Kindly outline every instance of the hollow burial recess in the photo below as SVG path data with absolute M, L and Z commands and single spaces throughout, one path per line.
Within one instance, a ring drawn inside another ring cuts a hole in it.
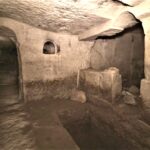
M 91 106 L 92 109 L 91 109 L 83 114 L 75 111 L 66 111 L 62 113 L 59 114 L 59 117 L 64 127 L 70 134 L 74 140 L 81 150 L 133 150 L 138 150 L 142 149 L 142 147 L 138 141 L 140 137 L 144 134 L 139 132 L 141 131 L 136 131 L 136 127 L 134 130 L 131 126 L 132 123 L 126 122 L 124 120 L 124 125 L 122 125 L 122 123 L 116 115 L 106 104 L 101 104 L 105 106 L 100 108 Z M 133 138 L 133 133 L 137 133 L 137 135 Z

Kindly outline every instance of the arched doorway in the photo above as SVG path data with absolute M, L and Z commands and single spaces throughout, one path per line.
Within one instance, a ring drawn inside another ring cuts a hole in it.
M 17 50 L 16 46 L 9 38 L 5 37 L 0 37 L 0 83 L 1 93 L 0 95 L 3 97 L 10 97 L 8 96 L 14 97 L 18 97 L 19 95 L 19 80 L 18 82 L 19 76 L 19 72 L 18 61 Z
M 16 99 L 21 100 L 23 99 L 22 80 L 21 62 L 17 39 L 15 33 L 11 30 L 5 27 L 0 27 L 0 92 L 0 98 L 18 98 Z

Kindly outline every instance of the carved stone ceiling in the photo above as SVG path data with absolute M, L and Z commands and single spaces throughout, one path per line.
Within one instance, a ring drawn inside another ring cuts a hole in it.
M 125 10 L 128 6 L 124 5 L 123 6 L 123 2 L 119 2 L 115 0 L 0 0 L 0 17 L 6 17 L 14 19 L 31 25 L 36 27 L 55 32 L 61 32 L 65 33 L 78 34 L 98 24 L 101 24 L 108 21 L 112 19 L 121 11 Z

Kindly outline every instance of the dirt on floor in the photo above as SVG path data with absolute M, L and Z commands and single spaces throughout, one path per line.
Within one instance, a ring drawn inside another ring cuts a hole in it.
M 36 150 L 37 148 L 36 149 L 35 139 L 33 135 L 32 124 L 29 120 L 31 120 L 27 117 L 31 116 L 25 110 L 25 108 L 24 103 L 21 102 L 18 97 L 18 88 L 16 88 L 16 85 L 0 85 L 0 89 L 2 89 L 0 95 L 0 149 L 3 150 Z
M 118 98 L 113 104 L 106 100 L 100 95 L 95 95 L 95 93 L 86 92 L 87 102 L 83 103 L 73 101 L 69 98 L 72 87 L 68 86 L 67 89 L 63 83 L 56 91 L 53 96 L 47 96 L 41 100 L 28 102 L 25 104 L 21 101 L 19 101 L 15 88 L 7 88 L 1 87 L 4 91 L 0 98 L 0 149 L 7 150 L 80 150 L 78 149 L 85 150 L 150 150 L 150 122 L 149 117 L 150 112 L 144 109 L 138 96 L 136 97 L 137 105 L 131 105 L 124 103 L 123 97 Z M 61 95 L 56 96 L 58 92 Z M 70 82 L 67 84 L 70 85 Z
M 65 100 L 55 99 L 46 99 L 41 101 L 31 102 L 26 104 L 26 110 L 30 115 L 30 120 L 32 124 L 37 146 L 39 150 L 72 150 L 76 149 L 87 150 L 98 150 L 96 149 L 105 150 L 150 150 L 150 125 L 145 120 L 143 116 L 144 112 L 141 106 L 133 106 L 127 105 L 123 103 L 119 103 L 114 105 L 101 98 L 94 96 L 88 98 L 88 102 L 83 104 L 79 102 L 72 101 L 69 99 Z

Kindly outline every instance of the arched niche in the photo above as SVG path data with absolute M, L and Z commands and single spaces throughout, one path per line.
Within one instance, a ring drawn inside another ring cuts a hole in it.
M 44 43 L 43 48 L 43 54 L 56 54 L 60 52 L 60 49 L 58 45 L 54 42 L 50 40 L 48 40 Z

